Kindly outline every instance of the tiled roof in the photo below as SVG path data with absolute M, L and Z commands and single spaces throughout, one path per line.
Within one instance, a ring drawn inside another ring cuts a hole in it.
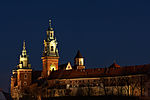
M 67 67 L 67 63 L 63 64 L 62 64 L 57 67 L 61 70 L 63 70 Z
M 49 79 L 64 79 L 79 78 L 87 78 L 102 77 L 106 77 L 111 76 L 109 77 L 117 76 L 130 75 L 141 74 L 145 74 L 149 72 L 150 64 L 145 64 L 147 65 L 141 65 L 131 66 L 127 66 L 114 68 L 108 67 L 110 68 L 98 68 L 92 69 L 76 70 L 60 70 L 52 72 L 50 76 L 49 75 Z

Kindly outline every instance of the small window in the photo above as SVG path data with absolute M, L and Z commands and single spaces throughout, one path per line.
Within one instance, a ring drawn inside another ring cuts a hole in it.
M 52 37 L 53 36 L 51 32 L 50 37 Z
M 51 47 L 51 51 L 54 51 L 54 47 L 52 45 Z
M 24 77 L 24 79 L 27 79 L 27 74 L 25 74 Z
M 27 82 L 24 82 L 24 86 L 27 86 Z

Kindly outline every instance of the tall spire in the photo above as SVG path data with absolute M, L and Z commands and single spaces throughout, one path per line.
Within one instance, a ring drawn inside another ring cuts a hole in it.
M 27 56 L 26 51 L 27 53 L 25 45 L 25 41 L 24 39 L 23 45 L 22 56 Z
M 49 26 L 51 29 L 51 20 L 49 20 Z
M 20 61 L 18 67 L 19 68 L 31 68 L 31 64 L 29 64 L 28 56 L 27 53 L 25 43 L 25 41 L 23 41 L 23 46 L 22 55 L 20 55 Z
M 24 39 L 23 46 L 23 50 L 25 50 L 25 41 Z
M 53 30 L 52 26 L 52 22 L 50 18 L 49 22 L 49 26 L 48 30 Z

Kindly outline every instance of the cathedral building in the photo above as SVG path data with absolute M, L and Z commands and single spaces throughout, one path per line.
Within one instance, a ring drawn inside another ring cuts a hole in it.
M 59 53 L 57 45 L 58 44 L 55 35 L 54 30 L 51 25 L 51 21 L 49 21 L 49 26 L 46 32 L 47 36 L 45 40 L 44 41 L 44 46 L 43 53 L 41 58 L 43 63 L 41 71 L 35 70 L 33 70 L 28 57 L 25 44 L 25 40 L 23 43 L 23 48 L 22 53 L 20 56 L 19 63 L 16 68 L 12 70 L 11 81 L 11 95 L 13 99 L 17 99 L 22 98 L 25 96 L 30 96 L 35 99 L 47 98 L 51 97 L 64 96 L 96 96 L 115 95 L 130 96 L 149 97 L 150 95 L 150 85 L 149 76 L 150 64 L 130 66 L 121 66 L 119 65 L 115 62 L 111 65 L 106 68 L 101 68 L 87 69 L 84 63 L 84 58 L 78 50 L 77 53 L 74 59 L 74 65 L 71 65 L 70 61 L 65 64 L 59 65 Z

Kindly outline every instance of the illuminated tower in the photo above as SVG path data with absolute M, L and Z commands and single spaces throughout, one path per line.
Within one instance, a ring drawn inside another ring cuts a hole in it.
M 51 71 L 59 70 L 58 69 L 58 64 L 59 56 L 57 46 L 57 42 L 55 37 L 54 36 L 54 31 L 52 27 L 51 26 L 51 20 L 49 20 L 49 26 L 47 30 L 47 37 L 45 41 L 44 39 L 44 49 L 42 58 L 43 66 L 42 76 L 45 77 L 49 76 Z
M 32 73 L 31 64 L 29 64 L 29 61 L 27 53 L 25 46 L 25 40 L 23 43 L 23 47 L 22 54 L 20 56 L 19 64 L 17 65 L 17 69 L 16 69 L 12 71 L 11 82 L 11 94 L 13 98 L 19 98 L 23 96 L 23 93 L 26 88 L 31 84 L 32 80 Z
M 75 65 L 76 69 L 85 69 L 84 63 L 84 59 L 81 54 L 79 50 L 78 50 L 77 54 L 74 59 L 75 61 Z
M 29 61 L 26 49 L 25 45 L 25 41 L 24 40 L 23 45 L 22 55 L 20 55 L 20 59 L 19 64 L 17 67 L 20 69 L 25 68 L 26 69 L 31 68 L 31 64 L 29 64 Z

